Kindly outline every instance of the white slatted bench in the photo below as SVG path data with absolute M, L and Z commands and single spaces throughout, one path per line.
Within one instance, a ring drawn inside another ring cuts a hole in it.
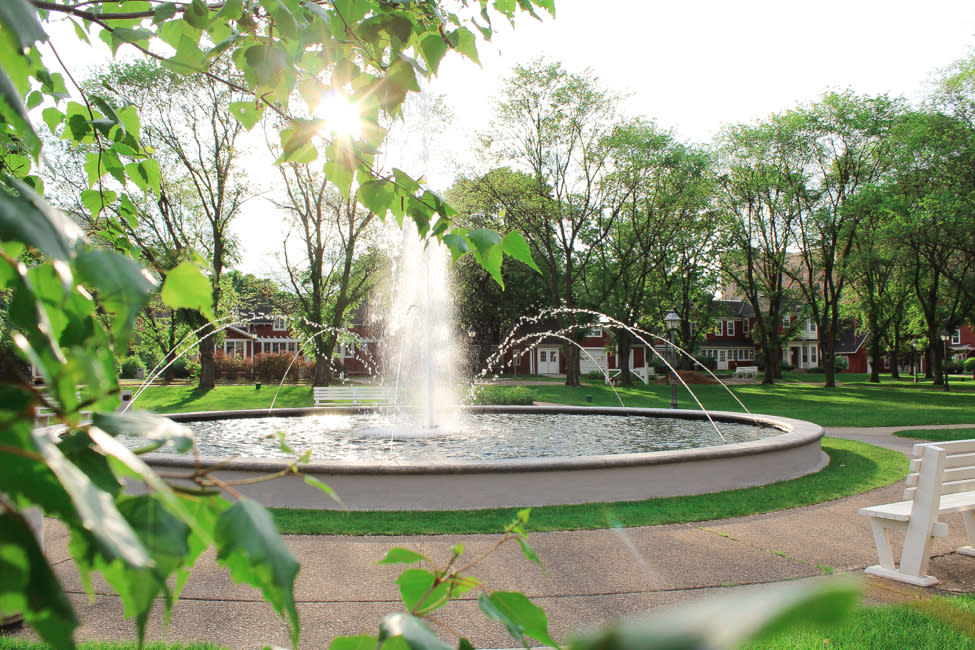
M 970 545 L 956 549 L 961 554 L 975 556 L 975 508 L 975 440 L 915 444 L 904 496 L 905 501 L 863 508 L 858 513 L 869 517 L 880 563 L 866 568 L 866 574 L 890 578 L 919 586 L 929 586 L 939 583 L 938 579 L 927 574 L 932 538 L 948 536 L 947 524 L 937 520 L 942 514 L 961 513 Z M 899 565 L 895 565 L 887 533 L 891 529 L 906 531 Z
M 735 368 L 735 378 L 747 378 L 745 377 L 757 378 L 758 374 L 758 366 L 739 366 Z
M 357 406 L 365 404 L 376 405 L 390 405 L 395 404 L 396 393 L 394 388 L 385 386 L 349 385 L 341 386 L 313 387 L 313 395 L 316 408 L 322 404 L 331 405 L 348 405 Z

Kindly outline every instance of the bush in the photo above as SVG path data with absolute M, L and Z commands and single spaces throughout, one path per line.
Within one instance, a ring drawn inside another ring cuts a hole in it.
M 596 380 L 605 380 L 605 374 L 600 370 L 593 370 L 583 375 L 583 379 Z
M 782 360 L 779 365 L 780 365 L 780 369 L 783 371 L 792 371 L 795 367 L 790 363 L 788 361 Z
M 717 369 L 717 362 L 715 358 L 711 356 L 700 356 L 696 357 L 697 361 L 706 368 L 713 371 Z
M 963 368 L 965 372 L 975 373 L 975 357 L 971 357 L 964 360 L 963 364 Z
M 133 379 L 139 377 L 139 369 L 145 370 L 145 367 L 140 357 L 134 355 L 128 357 L 123 360 L 120 369 L 120 378 Z
M 185 355 L 176 359 L 172 366 L 174 378 L 182 379 L 193 378 L 199 376 L 200 364 L 198 360 L 194 359 L 188 359 Z
M 537 397 L 535 391 L 523 386 L 506 386 L 487 385 L 477 387 L 471 394 L 469 403 L 476 405 L 532 405 Z
M 957 360 L 953 359 L 947 361 L 946 364 L 947 368 L 950 373 L 961 373 L 964 368 L 964 362 L 961 360 Z
M 258 354 L 254 360 L 254 366 L 257 379 L 266 384 L 279 384 L 284 378 L 287 371 L 287 380 L 296 384 L 300 379 L 310 376 L 315 362 L 306 361 L 302 355 L 295 359 L 295 352 L 280 352 L 276 353 Z
M 834 371 L 845 371 L 849 369 L 849 358 L 844 355 L 835 355 L 834 358 Z
M 245 359 L 239 356 L 231 356 L 227 355 L 222 351 L 217 351 L 214 355 L 215 372 L 218 379 L 251 379 L 254 364 L 251 359 Z

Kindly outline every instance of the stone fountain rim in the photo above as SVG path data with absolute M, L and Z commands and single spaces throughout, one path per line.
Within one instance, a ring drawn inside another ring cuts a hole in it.
M 559 470 L 602 469 L 687 463 L 756 455 L 793 449 L 817 443 L 825 433 L 822 427 L 810 422 L 786 417 L 721 411 L 708 411 L 716 422 L 734 422 L 767 426 L 780 430 L 780 435 L 753 441 L 689 449 L 594 456 L 506 459 L 485 461 L 446 461 L 381 463 L 349 461 L 314 461 L 300 466 L 308 473 L 409 475 L 549 472 Z M 465 407 L 475 413 L 553 414 L 664 417 L 707 421 L 707 415 L 702 410 L 646 408 L 542 405 L 538 406 L 483 406 Z M 286 469 L 290 463 L 285 459 L 268 459 L 209 457 L 181 454 L 153 453 L 150 465 L 161 467 L 220 467 L 227 470 L 272 473 Z M 336 413 L 363 413 L 381 411 L 383 408 L 308 407 L 298 408 L 258 409 L 179 413 L 166 416 L 178 422 L 274 417 L 289 417 Z

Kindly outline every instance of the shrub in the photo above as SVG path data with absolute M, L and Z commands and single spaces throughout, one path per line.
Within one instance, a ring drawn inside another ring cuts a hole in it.
M 216 375 L 217 378 L 230 379 L 247 379 L 251 378 L 254 365 L 252 359 L 245 359 L 239 356 L 233 356 L 227 355 L 222 351 L 217 351 L 214 355 L 214 360 Z
M 964 363 L 962 360 L 951 359 L 953 360 L 947 360 L 946 364 L 947 368 L 950 373 L 960 373 L 963 371 Z
M 119 371 L 122 378 L 131 379 L 137 378 L 139 369 L 145 370 L 145 367 L 140 357 L 134 355 L 128 357 L 123 360 Z
M 845 371 L 849 369 L 849 358 L 844 355 L 835 355 L 834 358 L 834 371 Z
M 963 364 L 963 368 L 965 372 L 970 372 L 975 373 L 975 357 L 971 357 L 964 360 Z
M 604 380 L 605 378 L 603 371 L 599 370 L 592 370 L 585 374 L 583 378 L 591 380 Z
M 696 357 L 697 361 L 702 365 L 712 371 L 717 368 L 717 363 L 716 359 L 712 356 L 700 356 Z
M 182 379 L 197 377 L 199 375 L 200 367 L 199 361 L 195 359 L 188 359 L 185 355 L 176 359 L 172 366 L 173 370 L 173 375 L 175 378 Z
M 282 381 L 287 372 L 287 380 L 296 384 L 300 379 L 309 376 L 315 363 L 307 361 L 300 355 L 296 360 L 294 352 L 280 352 L 276 353 L 258 354 L 254 360 L 255 376 L 262 382 L 268 384 L 276 384 Z
M 470 403 L 477 405 L 532 405 L 536 398 L 535 391 L 523 386 L 508 386 L 487 385 L 476 388 L 471 394 Z
M 790 371 L 794 369 L 794 367 L 790 362 L 783 360 L 781 360 L 779 366 L 780 364 L 780 369 L 783 371 Z

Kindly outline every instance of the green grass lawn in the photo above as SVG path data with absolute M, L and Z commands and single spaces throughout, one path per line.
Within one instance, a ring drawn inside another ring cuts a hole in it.
M 946 441 L 963 440 L 975 438 L 975 428 L 958 428 L 954 429 L 913 429 L 894 432 L 894 436 L 915 439 L 934 441 Z
M 902 479 L 906 473 L 908 461 L 903 454 L 860 442 L 827 438 L 823 442 L 823 449 L 830 455 L 830 464 L 818 473 L 791 480 L 756 487 L 692 496 L 652 499 L 643 501 L 532 507 L 529 529 L 535 531 L 589 529 L 638 526 L 728 518 L 815 504 L 870 490 Z M 464 511 L 348 511 L 271 509 L 281 533 L 289 534 L 406 535 L 411 534 L 454 534 L 497 533 L 514 519 L 517 508 L 498 508 Z
M 808 420 L 827 427 L 848 426 L 852 427 L 953 424 L 975 423 L 975 381 L 962 388 L 955 384 L 949 393 L 924 383 L 914 384 L 909 380 L 892 381 L 887 378 L 879 385 L 866 383 L 866 375 L 843 375 L 842 379 L 849 382 L 832 389 L 822 388 L 822 375 L 806 374 L 791 374 L 784 381 L 771 386 L 759 384 L 739 384 L 729 387 L 749 411 Z M 164 413 L 234 409 L 256 409 L 274 407 L 304 407 L 313 405 L 311 386 L 303 385 L 265 386 L 259 390 L 249 385 L 219 385 L 211 391 L 199 391 L 190 385 L 152 386 L 135 402 L 134 408 Z M 581 388 L 567 388 L 559 381 L 548 381 L 530 386 L 538 401 L 576 405 L 648 407 L 666 408 L 670 407 L 670 386 L 663 384 L 615 389 L 601 382 L 585 382 Z M 695 395 L 706 409 L 716 410 L 743 411 L 725 387 L 714 385 L 692 386 Z M 682 386 L 678 388 L 678 401 L 681 408 L 697 408 L 697 404 Z

